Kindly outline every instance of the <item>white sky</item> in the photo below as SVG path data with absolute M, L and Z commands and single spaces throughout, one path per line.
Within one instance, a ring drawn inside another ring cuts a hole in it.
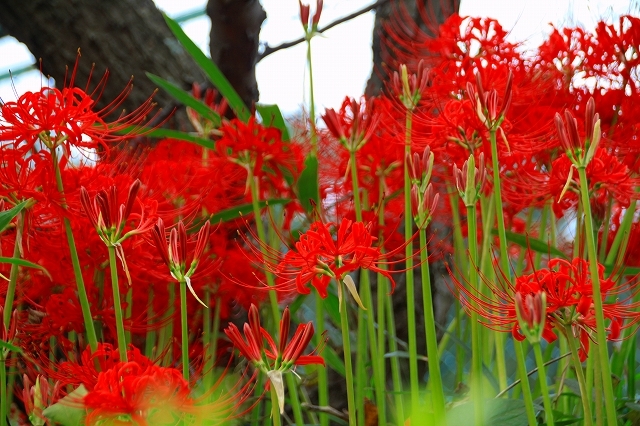
M 510 34 L 511 41 L 527 41 L 530 46 L 538 45 L 550 29 L 549 22 L 558 26 L 579 24 L 586 29 L 593 29 L 597 21 L 602 17 L 615 20 L 619 15 L 629 12 L 630 0 L 461 0 L 460 15 L 487 16 L 497 19 Z M 370 12 L 330 30 L 321 37 L 315 37 L 312 43 L 317 112 L 321 112 L 325 107 L 339 108 L 344 96 L 361 96 L 371 71 L 371 40 L 374 12 Z M 274 53 L 259 63 L 257 69 L 257 78 L 261 96 L 260 102 L 278 104 L 285 115 L 295 114 L 308 99 L 307 75 L 305 71 L 306 50 L 304 43 L 295 47 Z M 262 27 L 261 40 L 272 46 L 300 37 L 302 33 L 297 0 L 261 0 L 268 17 Z M 0 75 L 11 69 L 15 70 L 34 62 L 34 58 L 25 46 L 10 37 L 0 38 Z M 320 26 L 372 3 L 375 0 L 325 0 Z M 204 51 L 208 53 L 209 20 L 204 16 L 185 23 L 185 31 Z M 171 16 L 176 16 L 195 9 L 204 8 L 207 0 L 155 0 L 156 4 Z M 39 71 L 32 71 L 13 78 L 18 94 L 28 90 L 38 90 L 41 86 Z M 10 81 L 0 81 L 0 97 L 6 101 L 15 99 Z M 316 0 L 312 0 L 312 14 Z

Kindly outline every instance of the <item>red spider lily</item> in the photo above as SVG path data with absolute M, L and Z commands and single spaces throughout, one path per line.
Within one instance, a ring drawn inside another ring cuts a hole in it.
M 53 387 L 50 387 L 48 381 L 41 376 L 37 376 L 33 387 L 26 373 L 23 377 L 23 389 L 21 397 L 25 407 L 25 411 L 32 425 L 42 425 L 49 424 L 50 421 L 44 416 L 43 411 L 48 407 L 54 404 L 59 398 L 61 394 L 61 386 L 59 382 L 56 382 Z
M 202 96 L 202 89 L 198 83 L 194 83 L 192 87 L 193 96 L 198 99 L 202 99 L 203 103 L 209 107 L 215 113 L 204 116 L 188 106 L 186 109 L 187 116 L 197 133 L 203 137 L 218 136 L 222 134 L 217 130 L 221 123 L 221 117 L 225 117 L 228 107 L 227 99 L 222 98 L 219 103 L 215 102 L 219 95 L 217 91 L 211 88 L 207 88 Z
M 581 139 L 578 132 L 577 120 L 573 116 L 569 110 L 565 110 L 565 122 L 557 112 L 554 119 L 561 144 L 564 149 L 567 156 L 573 164 L 579 167 L 585 167 L 590 163 L 594 156 L 601 138 L 600 120 L 598 115 L 595 111 L 595 103 L 592 97 L 587 103 L 585 115 L 585 140 Z
M 131 236 L 144 233 L 151 229 L 154 225 L 155 219 L 154 214 L 146 218 L 144 209 L 141 211 L 139 223 L 137 227 L 123 235 L 126 223 L 131 215 L 141 184 L 140 180 L 136 180 L 131 186 L 125 203 L 118 206 L 117 201 L 117 190 L 116 186 L 111 186 L 109 191 L 102 189 L 96 196 L 92 204 L 88 192 L 85 187 L 81 187 L 80 199 L 83 207 L 90 221 L 105 244 L 115 246 L 119 245 L 126 239 Z
M 407 242 L 386 253 L 382 253 L 381 247 L 373 245 L 377 238 L 371 235 L 372 223 L 357 222 L 344 218 L 337 230 L 337 234 L 335 240 L 331 232 L 335 227 L 334 223 L 318 221 L 311 224 L 309 230 L 300 236 L 299 241 L 295 243 L 295 248 L 287 252 L 284 256 L 278 251 L 265 247 L 269 251 L 266 267 L 284 281 L 276 285 L 275 290 L 288 292 L 295 289 L 301 294 L 309 294 L 310 290 L 307 286 L 308 282 L 317 290 L 319 295 L 325 299 L 328 295 L 328 287 L 332 279 L 344 283 L 358 304 L 363 308 L 354 282 L 349 274 L 361 268 L 380 273 L 389 279 L 393 288 L 396 286 L 391 274 L 383 265 L 390 265 L 403 262 L 403 260 L 390 260 L 406 247 Z M 253 251 L 258 255 L 260 250 L 250 244 Z M 338 285 L 338 297 L 342 297 L 341 285 Z M 267 287 L 273 291 L 275 287 Z
M 326 110 L 322 117 L 325 122 L 330 133 L 350 152 L 356 152 L 368 141 L 377 127 L 380 117 L 374 106 L 373 98 L 359 102 L 354 99 L 346 97 L 339 112 L 331 108 Z
M 282 142 L 281 131 L 272 127 L 265 127 L 258 123 L 252 116 L 246 124 L 240 120 L 236 119 L 222 125 L 220 129 L 223 135 L 216 143 L 216 152 L 223 158 L 244 168 L 248 173 L 246 185 L 246 191 L 249 187 L 249 178 L 270 179 L 272 186 L 279 187 L 285 174 L 296 174 L 300 170 L 301 160 L 300 151 L 298 145 Z
M 304 4 L 299 0 L 300 14 L 300 19 L 303 26 L 305 32 L 308 32 L 309 25 L 311 25 L 311 32 L 315 32 L 317 29 L 320 17 L 322 12 L 323 6 L 323 0 L 316 0 L 316 10 L 310 22 L 309 18 L 310 16 L 310 5 Z
M 546 300 L 545 319 L 537 322 L 541 328 L 537 333 L 550 343 L 557 338 L 556 329 L 564 333 L 566 327 L 572 328 L 572 335 L 566 338 L 578 338 L 581 344 L 579 354 L 582 360 L 586 359 L 589 348 L 589 341 L 596 328 L 593 301 L 593 292 L 588 262 L 577 257 L 571 262 L 561 259 L 550 259 L 547 268 L 516 278 L 515 285 L 503 282 L 495 283 L 484 280 L 493 295 L 485 297 L 479 289 L 469 288 L 453 278 L 460 295 L 460 299 L 466 310 L 475 310 L 484 320 L 482 324 L 497 331 L 511 331 L 516 340 L 524 340 L 529 331 L 523 330 L 517 314 L 517 299 L 524 300 L 543 292 Z M 619 340 L 621 329 L 633 326 L 640 321 L 639 304 L 631 301 L 633 296 L 628 296 L 623 299 L 603 304 L 604 318 L 610 320 L 608 340 Z M 612 280 L 603 278 L 604 267 L 598 263 L 599 276 L 603 301 L 609 296 L 618 296 L 628 291 L 630 284 L 618 285 Z M 525 312 L 523 316 L 533 318 L 534 314 Z
M 290 315 L 288 307 L 284 310 L 280 324 L 280 333 L 278 346 L 265 329 L 261 327 L 258 309 L 253 303 L 248 312 L 249 322 L 244 325 L 244 339 L 235 324 L 231 323 L 224 331 L 231 341 L 241 354 L 257 368 L 266 374 L 277 391 L 281 413 L 284 409 L 284 390 L 282 378 L 282 374 L 289 371 L 293 371 L 296 365 L 307 365 L 314 364 L 325 365 L 322 357 L 317 355 L 301 355 L 312 339 L 314 331 L 312 322 L 299 325 L 291 340 L 288 339 L 290 324 Z M 267 341 L 268 346 L 264 347 L 263 340 Z
M 87 425 L 98 425 L 118 421 L 128 420 L 139 425 L 175 424 L 190 418 L 194 408 L 194 401 L 190 397 L 189 383 L 183 379 L 181 374 L 177 369 L 160 367 L 153 365 L 141 365 L 135 361 L 118 363 L 108 370 L 99 373 L 95 386 L 83 399 L 84 406 L 89 412 L 85 421 Z
M 423 97 L 428 85 L 429 77 L 429 73 L 425 66 L 424 60 L 420 60 L 415 74 L 409 75 L 405 64 L 400 66 L 400 73 L 394 71 L 390 85 L 390 91 L 403 105 L 407 110 L 413 110 L 418 104 Z
M 198 232 L 196 246 L 187 270 L 187 248 L 188 240 L 184 224 L 181 220 L 176 227 L 171 230 L 167 244 L 166 234 L 163 220 L 159 218 L 153 229 L 153 237 L 157 248 L 164 262 L 168 267 L 173 278 L 180 282 L 185 282 L 191 293 L 205 308 L 207 306 L 202 302 L 193 289 L 190 278 L 194 274 L 199 263 L 207 243 L 210 231 L 210 224 L 207 220 Z
M 136 110 L 121 116 L 115 121 L 107 122 L 105 118 L 117 110 L 132 88 L 131 82 L 127 85 L 121 94 L 107 106 L 99 110 L 94 109 L 103 90 L 108 74 L 103 77 L 92 93 L 74 86 L 75 76 L 79 61 L 79 55 L 68 82 L 62 90 L 46 87 L 37 92 L 26 92 L 14 102 L 5 102 L 0 108 L 0 140 L 12 141 L 15 148 L 19 148 L 24 152 L 30 151 L 39 139 L 50 150 L 62 145 L 68 153 L 71 146 L 86 148 L 96 148 L 100 146 L 107 149 L 109 144 L 131 137 L 119 134 L 128 127 L 141 125 L 154 107 L 150 98 Z
M 511 103 L 512 97 L 512 89 L 513 75 L 510 71 L 501 107 L 498 110 L 498 95 L 495 89 L 485 93 L 482 83 L 482 80 L 479 71 L 476 75 L 476 86 L 474 87 L 471 83 L 467 83 L 467 93 L 470 99 L 476 106 L 476 114 L 489 130 L 497 130 L 503 121 Z

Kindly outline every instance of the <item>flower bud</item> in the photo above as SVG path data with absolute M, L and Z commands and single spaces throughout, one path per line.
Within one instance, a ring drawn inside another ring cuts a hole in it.
M 519 291 L 515 295 L 515 303 L 516 313 L 520 329 L 522 333 L 530 343 L 537 343 L 541 340 L 544 329 L 546 318 L 546 293 L 542 291 L 531 294 L 527 294 L 523 296 Z

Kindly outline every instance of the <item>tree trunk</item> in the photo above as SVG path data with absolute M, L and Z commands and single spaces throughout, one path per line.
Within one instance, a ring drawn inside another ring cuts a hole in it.
M 407 11 L 405 17 L 410 17 L 422 33 L 422 36 L 435 36 L 438 28 L 449 16 L 459 11 L 460 0 L 392 0 L 377 7 L 372 40 L 373 62 L 373 69 L 365 90 L 366 96 L 375 96 L 381 93 L 384 88 L 384 83 L 397 67 L 393 51 L 393 47 L 385 44 L 384 37 L 386 26 L 391 25 L 391 18 L 395 13 Z M 402 28 L 411 29 L 412 25 L 407 25 Z M 417 33 L 415 38 L 418 42 Z
M 42 72 L 56 80 L 58 86 L 62 85 L 65 75 L 65 66 L 73 68 L 79 48 L 82 54 L 75 84 L 84 89 L 92 64 L 96 64 L 91 88 L 99 81 L 105 70 L 109 69 L 109 80 L 98 105 L 103 107 L 118 96 L 129 81 L 135 75 L 135 88 L 122 105 L 125 110 L 131 111 L 141 104 L 152 94 L 156 87 L 146 76 L 144 72 L 150 72 L 171 81 L 185 89 L 190 89 L 193 82 L 203 81 L 204 77 L 195 63 L 178 43 L 165 23 L 161 13 L 152 0 L 112 0 L 106 1 L 84 0 L 2 0 L 0 4 L 0 26 L 10 34 L 26 45 L 36 58 L 42 58 Z M 159 91 L 154 98 L 160 106 L 169 106 L 174 103 L 168 94 Z
M 209 0 L 207 7 L 207 13 L 211 20 L 210 45 L 211 57 L 236 90 L 246 105 L 251 109 L 259 97 L 259 93 L 256 78 L 255 70 L 258 59 L 259 35 L 262 23 L 266 18 L 266 14 L 258 0 Z

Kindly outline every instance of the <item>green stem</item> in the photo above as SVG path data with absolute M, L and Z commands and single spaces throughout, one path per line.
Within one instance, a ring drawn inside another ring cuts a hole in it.
M 7 382 L 6 361 L 6 357 L 4 353 L 5 349 L 0 349 L 0 426 L 8 426 L 8 421 L 7 417 L 8 413 L 8 403 Z
M 189 351 L 188 347 L 189 343 L 189 336 L 187 312 L 187 287 L 186 282 L 180 280 L 179 284 L 180 290 L 181 324 L 181 348 L 182 360 L 183 376 L 185 381 L 189 382 Z
M 221 303 L 219 298 L 215 298 L 213 313 L 213 323 L 212 325 L 211 311 L 210 309 L 203 313 L 203 318 L 205 318 L 205 340 L 207 344 L 206 348 L 207 354 L 207 359 L 205 364 L 204 391 L 207 392 L 213 386 L 214 380 L 214 371 L 217 352 L 218 337 L 220 326 L 220 319 Z M 205 294 L 206 302 L 207 306 L 210 306 L 211 300 L 211 290 L 207 290 Z
M 98 346 L 97 337 L 90 308 L 90 304 L 88 298 L 83 278 L 82 271 L 69 218 L 64 215 L 63 220 L 66 233 L 74 273 L 78 291 L 79 302 L 80 302 L 87 338 L 91 351 L 95 352 Z M 57 156 L 56 150 L 52 148 L 51 153 L 58 191 L 60 195 L 60 205 L 66 211 L 67 206 L 62 178 Z
M 152 325 L 153 324 L 152 319 L 154 315 L 153 304 L 154 290 L 152 284 L 149 284 L 148 289 L 148 296 L 147 311 L 148 323 L 150 326 L 146 333 L 145 344 L 145 356 L 152 359 L 153 355 L 154 346 L 156 345 L 156 332 Z
M 375 318 L 373 308 L 369 271 L 365 269 L 360 269 L 360 288 L 362 295 L 362 302 L 366 309 L 366 313 L 359 310 L 359 319 L 366 320 L 367 333 L 366 334 L 367 338 L 358 342 L 358 351 L 363 345 L 366 352 L 366 344 L 368 341 L 373 370 L 373 374 L 375 393 L 375 397 L 379 420 L 383 425 L 386 421 L 385 386 L 381 376 L 381 363 L 379 362 L 377 337 L 375 323 Z M 350 151 L 350 163 L 356 220 L 360 222 L 363 222 L 362 207 L 359 198 L 360 195 L 355 151 Z M 359 356 L 358 359 L 363 358 L 366 360 L 366 356 Z
M 259 203 L 259 183 L 250 170 L 247 178 L 249 182 L 255 223 L 258 235 L 260 250 L 264 261 L 267 257 L 267 251 L 266 246 L 268 243 L 262 221 Z M 300 425 L 304 424 L 297 386 L 293 375 L 285 374 L 285 378 L 290 396 L 290 400 L 292 407 L 296 424 Z M 278 327 L 280 319 L 280 312 L 275 291 L 268 291 L 274 328 Z M 269 271 L 265 269 L 265 275 L 268 286 L 275 287 L 275 280 L 273 274 Z
M 482 383 L 482 347 L 480 339 L 480 334 L 479 321 L 477 309 L 471 308 L 471 317 L 472 349 L 471 374 L 471 397 L 473 401 L 474 409 L 474 421 L 476 426 L 482 426 L 484 423 L 484 419 Z M 469 274 L 469 285 L 472 291 L 479 291 L 478 260 L 476 212 L 476 205 L 467 205 L 468 236 L 469 256 L 470 263 Z M 476 302 L 471 299 L 471 303 L 475 306 Z
M 421 271 L 425 330 L 426 337 L 429 372 L 429 384 L 434 412 L 435 424 L 445 424 L 445 400 L 441 373 L 440 368 L 440 360 L 438 354 L 438 346 L 433 307 L 433 303 L 429 269 L 427 241 L 425 229 L 420 229 L 419 235 L 421 252 Z
M 15 264 L 12 264 L 10 270 L 10 277 L 5 298 L 3 317 L 4 327 L 7 331 L 10 327 L 11 318 L 13 310 L 13 304 L 17 285 L 17 281 L 19 270 L 19 265 Z M 20 241 L 21 241 L 24 224 L 24 218 L 22 213 L 19 213 L 17 217 L 16 236 L 14 244 L 13 257 L 18 259 L 20 256 Z
M 311 142 L 311 153 L 313 156 L 317 156 L 317 131 L 315 121 L 315 102 L 314 95 L 313 72 L 311 56 L 311 40 L 310 36 L 307 40 L 307 63 L 309 72 L 310 96 L 310 128 L 311 132 L 310 136 Z
M 572 329 L 570 325 L 566 325 L 564 331 L 571 355 L 581 394 L 581 399 L 583 407 L 583 416 L 584 426 L 591 426 L 593 419 L 590 400 L 587 396 L 587 387 L 583 371 L 576 344 L 576 338 L 574 337 Z
M 580 189 L 582 205 L 585 219 L 585 228 L 590 272 L 593 289 L 593 301 L 596 319 L 597 347 L 600 357 L 600 363 L 602 367 L 602 379 L 605 402 L 607 421 L 608 426 L 617 426 L 617 419 L 609 359 L 606 334 L 604 321 L 602 296 L 600 284 L 593 226 L 593 222 L 589 200 L 589 189 L 585 167 L 578 167 L 580 182 Z
M 326 368 L 320 368 L 317 369 L 318 379 L 318 400 L 320 406 L 324 407 L 329 405 L 328 388 L 328 380 Z M 316 313 L 316 333 L 320 336 L 325 330 L 324 318 L 325 312 L 323 302 L 323 300 L 317 293 L 315 297 Z M 329 426 L 329 416 L 325 413 L 319 413 L 320 426 Z
M 271 421 L 273 426 L 281 426 L 281 417 L 279 409 L 278 399 L 274 385 L 270 389 L 271 405 Z
M 108 249 L 110 269 L 112 288 L 117 337 L 119 357 L 122 362 L 128 362 L 127 355 L 127 342 L 123 323 L 123 319 L 119 288 L 116 256 L 115 247 L 109 244 Z
M 403 392 L 404 394 L 400 370 L 399 358 L 395 356 L 390 358 L 394 396 L 395 407 L 396 411 L 396 424 L 404 424 L 404 409 Z M 393 302 L 391 297 L 385 297 L 385 309 L 387 316 L 387 333 L 389 345 L 389 351 L 392 353 L 398 353 L 398 348 L 396 334 L 396 329 Z
M 407 244 L 405 249 L 406 267 L 406 295 L 408 339 L 411 403 L 412 412 L 417 412 L 419 405 L 419 386 L 417 356 L 417 340 L 415 310 L 415 298 L 412 244 Z M 404 211 L 405 241 L 410 241 L 412 238 L 412 229 L 413 223 L 411 203 L 411 183 L 409 175 L 409 165 L 406 159 L 411 153 L 412 115 L 411 110 L 407 110 L 406 114 L 405 137 L 404 181 Z
M 495 209 L 495 214 L 498 226 L 500 257 L 500 267 L 505 278 L 510 281 L 510 271 L 509 258 L 507 250 L 507 242 L 502 199 L 501 192 L 501 183 L 499 173 L 498 151 L 497 149 L 496 130 L 491 130 L 490 135 L 492 162 L 493 182 Z M 535 420 L 535 414 L 529 381 L 527 374 L 524 353 L 522 349 L 522 343 L 513 341 L 516 348 L 516 355 L 522 390 L 528 418 L 530 423 Z
M 347 392 L 349 426 L 356 426 L 356 408 L 354 390 L 353 370 L 352 366 L 350 336 L 349 332 L 346 297 L 342 296 L 339 308 L 340 314 L 343 345 L 345 368 L 345 373 Z M 346 288 L 343 288 L 343 295 L 348 292 Z M 338 282 L 338 285 L 342 286 L 342 282 Z
M 554 422 L 553 409 L 550 398 L 544 359 L 541 351 L 540 342 L 534 342 L 532 344 L 538 370 L 537 372 L 544 405 L 546 424 L 549 426 L 554 426 Z

